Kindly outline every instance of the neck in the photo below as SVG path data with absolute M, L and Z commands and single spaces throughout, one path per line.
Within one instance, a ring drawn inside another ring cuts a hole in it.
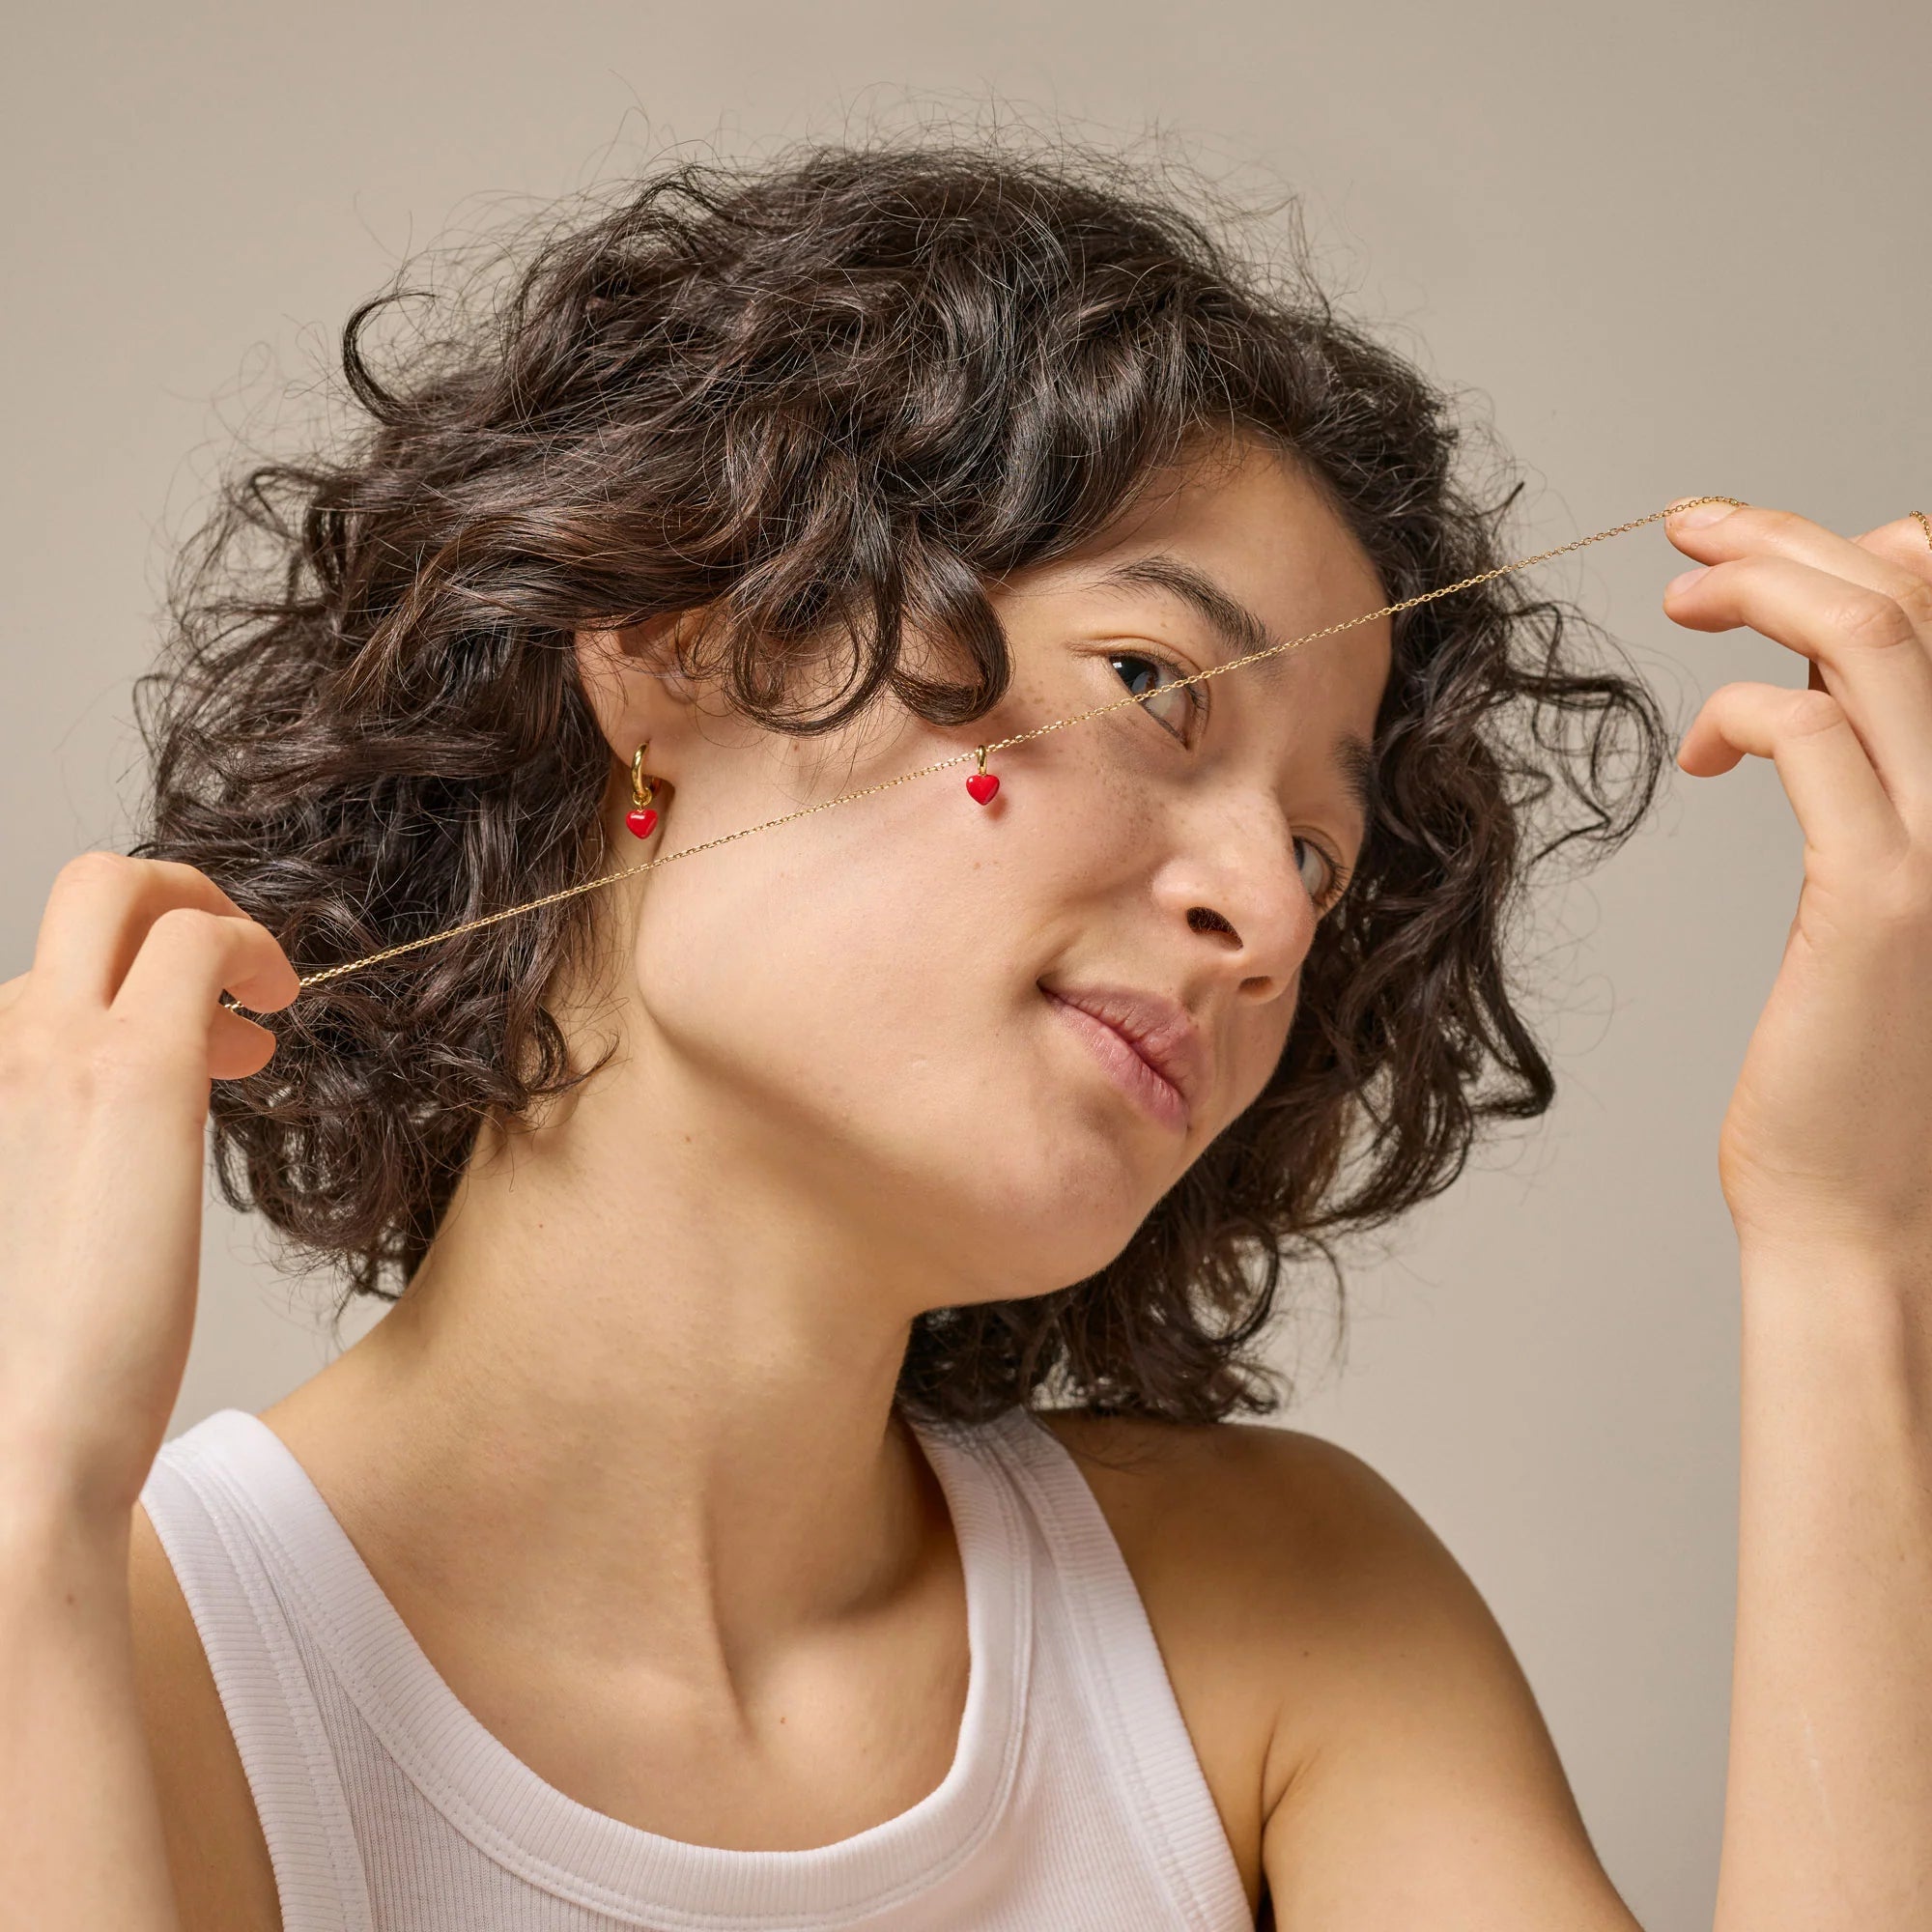
M 947 1532 L 937 1483 L 894 1409 L 895 1380 L 918 1299 L 880 1228 L 860 1229 L 824 1207 L 814 1178 L 788 1174 L 776 1133 L 760 1148 L 720 1123 L 700 1089 L 661 1066 L 646 1080 L 635 1061 L 589 1083 L 542 1124 L 507 1135 L 486 1126 L 430 1253 L 397 1303 L 364 1337 L 269 1418 L 335 1444 L 360 1443 L 340 1481 L 409 1573 L 489 1577 L 495 1606 L 543 1616 L 548 1635 L 593 1644 L 616 1629 L 651 1628 L 655 1646 L 682 1641 L 717 1662 L 867 1607 L 900 1589 Z M 393 1539 L 383 1535 L 384 1493 L 396 1497 Z

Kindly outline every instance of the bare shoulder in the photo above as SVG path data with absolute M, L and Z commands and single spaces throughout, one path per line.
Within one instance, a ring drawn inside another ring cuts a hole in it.
M 1191 1427 L 1075 1411 L 1042 1417 L 1071 1455 L 1106 1519 L 1138 1592 L 1252 1905 L 1261 1901 L 1267 1822 L 1302 1766 L 1355 1726 L 1350 1685 L 1379 1644 L 1372 1626 L 1381 1605 L 1414 1593 L 1405 1568 L 1433 1569 L 1440 1547 L 1419 1518 L 1370 1465 L 1338 1445 L 1304 1432 L 1241 1422 Z
M 1398 1922 L 1612 1928 L 1635 1926 L 1598 1861 L 1532 1690 L 1490 1605 L 1442 1540 L 1388 1479 L 1353 1452 L 1306 1431 L 1230 1422 L 1198 1429 L 1069 1413 L 1049 1418 L 1105 1514 L 1139 1590 L 1244 1875 L 1264 1872 L 1280 1921 L 1344 1928 Z
M 1297 1765 L 1350 1720 L 1350 1703 L 1363 1673 L 1385 1670 L 1392 1646 L 1408 1646 L 1431 1622 L 1509 1652 L 1477 1590 L 1436 1534 L 1390 1482 L 1362 1458 L 1324 1437 L 1286 1427 L 1232 1422 L 1196 1427 L 1072 1412 L 1046 1418 L 1080 1468 L 1116 1537 L 1169 1662 L 1171 1676 L 1206 1669 L 1224 1689 L 1196 1688 L 1196 1697 L 1217 1711 L 1222 1700 L 1245 1714 L 1261 1786 L 1270 1804 L 1293 1778 Z
M 167 1555 L 145 1511 L 137 1505 L 131 1522 L 129 1576 L 137 1682 L 154 1765 L 182 1923 L 197 1932 L 280 1932 L 281 1921 L 272 1866 L 244 1772 L 197 1628 Z
M 1297 1557 L 1355 1555 L 1392 1545 L 1417 1552 L 1448 1552 L 1396 1489 L 1363 1459 L 1324 1437 L 1282 1426 L 1236 1422 L 1186 1427 L 1135 1418 L 1065 1411 L 1043 1417 L 1074 1458 L 1112 1521 L 1117 1512 L 1131 1534 L 1146 1524 L 1199 1539 L 1194 1555 L 1212 1554 L 1244 1570 L 1257 1566 L 1276 1580 L 1290 1581 Z M 1314 1585 L 1324 1578 L 1303 1572 L 1293 1579 Z
M 1266 1626 L 1278 1634 L 1288 1613 L 1327 1621 L 1341 1614 L 1352 1625 L 1380 1606 L 1399 1612 L 1413 1603 L 1409 1591 L 1422 1582 L 1465 1607 L 1468 1580 L 1437 1536 L 1389 1481 L 1359 1456 L 1323 1437 L 1282 1426 L 1229 1422 L 1196 1428 L 1068 1411 L 1046 1418 L 1084 1474 L 1140 1582 L 1143 1571 L 1158 1588 L 1171 1571 L 1193 1579 L 1191 1594 L 1202 1595 L 1208 1581 L 1220 1586 L 1212 1594 L 1267 1602 Z

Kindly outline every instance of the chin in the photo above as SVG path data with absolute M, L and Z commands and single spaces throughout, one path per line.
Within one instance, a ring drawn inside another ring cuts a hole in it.
M 773 1038 L 750 1038 L 742 1029 L 707 1045 L 708 1072 L 733 1089 L 735 1105 L 772 1158 L 798 1162 L 815 1190 L 865 1226 L 867 1246 L 887 1266 L 922 1277 L 937 1274 L 934 1305 L 1025 1297 L 1061 1289 L 1098 1271 L 1122 1251 L 1174 1177 L 1174 1145 L 1160 1128 L 1141 1119 L 1092 1066 L 1086 1049 L 1066 1039 L 1040 992 L 1037 1025 L 975 1009 L 948 1026 L 889 997 L 874 1002 L 864 1037 L 842 1027 L 837 1038 L 797 1026 Z
M 1144 1171 L 1120 1145 L 1119 1136 L 1097 1132 L 1091 1122 L 1059 1120 L 1049 1132 L 1015 1132 L 998 1153 L 960 1182 L 967 1230 L 962 1227 L 959 1249 L 984 1258 L 976 1274 L 1002 1284 L 973 1299 L 1015 1298 L 1053 1292 L 1089 1277 L 1112 1262 L 1129 1242 L 1158 1198 Z
M 1052 1016 L 1041 994 L 1043 1039 L 1021 1037 L 1017 1056 L 1011 1035 L 990 1038 L 978 1080 L 962 1067 L 951 1098 L 930 1111 L 921 1136 L 936 1185 L 952 1197 L 937 1218 L 952 1230 L 953 1251 L 977 1257 L 972 1272 L 1012 1285 L 976 1296 L 984 1299 L 1047 1293 L 1089 1277 L 1117 1258 L 1179 1174 L 1180 1142 L 1169 1129 L 1141 1117 L 1085 1065 L 1085 1049 L 1059 1037 L 1065 1023 Z

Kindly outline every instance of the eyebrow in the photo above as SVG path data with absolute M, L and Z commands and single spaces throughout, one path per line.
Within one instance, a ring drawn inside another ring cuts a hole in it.
M 1096 587 L 1151 588 L 1167 591 L 1191 608 L 1236 657 L 1245 657 L 1279 643 L 1257 613 L 1199 568 L 1168 553 L 1154 553 L 1115 565 L 1096 580 Z M 1344 732 L 1335 743 L 1331 767 L 1366 826 L 1373 823 L 1379 798 L 1378 771 L 1370 744 L 1354 732 Z M 1279 657 L 1261 660 L 1258 668 L 1273 672 L 1282 668 Z

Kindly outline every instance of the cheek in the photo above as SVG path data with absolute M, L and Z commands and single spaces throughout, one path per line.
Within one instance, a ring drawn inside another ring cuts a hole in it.
M 1001 1065 L 1000 1002 L 1011 1003 L 1009 953 L 991 938 L 1007 924 L 987 881 L 967 857 L 956 876 L 901 840 L 886 839 L 863 854 L 828 853 L 832 840 L 800 840 L 800 855 L 720 851 L 655 880 L 640 916 L 635 961 L 639 996 L 655 1035 L 693 1069 L 707 1099 L 745 1109 L 817 1148 L 837 1147 L 845 1165 L 869 1164 L 903 1178 L 913 1169 L 964 1165 L 969 1122 L 984 1115 L 1011 1071 Z
M 1293 1006 L 1291 1000 L 1280 1018 L 1258 1023 L 1246 1031 L 1235 1031 L 1229 1082 L 1220 1099 L 1220 1126 L 1225 1129 L 1259 1100 L 1271 1085 L 1285 1048 Z
M 854 1211 L 896 1220 L 930 1245 L 947 1242 L 968 1276 L 958 1299 L 1044 1292 L 1090 1274 L 1116 1254 L 1174 1176 L 1174 1149 L 1129 1115 L 1079 1061 L 1035 982 L 1066 951 L 1078 956 L 1088 860 L 1063 838 L 1037 847 L 1026 825 L 999 824 L 961 795 L 964 825 L 903 829 L 868 841 L 812 839 L 800 854 L 723 848 L 654 879 L 639 917 L 635 961 L 637 990 L 652 1032 L 690 1075 L 688 1090 L 724 1115 L 728 1138 L 812 1170 L 815 1183 L 842 1190 Z
M 1223 1131 L 1259 1100 L 1273 1085 L 1301 1004 L 1302 962 L 1297 961 L 1289 972 L 1285 991 L 1264 1001 L 1236 999 L 1223 1017 L 1220 1037 L 1222 1061 L 1215 1084 L 1213 1132 Z

